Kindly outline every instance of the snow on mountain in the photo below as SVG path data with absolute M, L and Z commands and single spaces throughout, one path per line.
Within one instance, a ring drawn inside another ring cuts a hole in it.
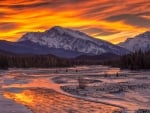
M 3 53 L 19 54 L 25 55 L 23 54 L 39 55 L 47 55 L 49 54 L 54 55 L 59 57 L 68 58 L 73 58 L 77 57 L 81 55 L 88 55 L 83 53 L 73 51 L 65 50 L 60 48 L 60 49 L 53 48 L 49 48 L 46 46 L 42 46 L 36 43 L 34 43 L 30 41 L 15 42 L 11 42 L 2 40 L 0 40 L 0 54 Z
M 128 49 L 128 50 L 133 52 L 136 51 L 140 50 L 145 51 L 150 50 L 150 31 L 148 31 L 143 33 L 139 35 L 138 35 L 133 38 L 130 38 L 126 40 L 126 41 L 119 44 L 117 44 L 121 47 Z
M 34 43 L 36 43 L 42 46 L 46 46 L 49 48 L 59 48 L 67 50 L 74 51 L 78 52 L 91 54 L 95 55 L 99 55 L 105 53 L 114 53 L 120 55 L 125 54 L 128 52 L 127 50 L 117 46 L 105 41 L 98 39 L 96 39 L 81 32 L 76 30 L 72 30 L 70 29 L 64 28 L 57 26 L 54 27 L 44 32 L 32 32 L 26 33 L 26 34 L 22 36 L 22 38 L 17 41 L 19 42 L 30 41 Z

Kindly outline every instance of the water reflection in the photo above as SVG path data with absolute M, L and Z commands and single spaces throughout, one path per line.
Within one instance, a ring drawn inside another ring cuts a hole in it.
M 8 88 L 6 89 L 11 88 L 38 88 L 36 87 L 41 88 L 46 88 L 53 89 L 57 91 L 62 92 L 60 89 L 61 84 L 60 86 L 60 84 L 56 84 L 51 81 L 50 78 L 46 78 L 45 77 L 41 78 L 35 78 L 33 79 L 29 78 L 31 79 L 28 83 L 24 83 L 23 85 L 23 83 L 19 84 L 19 83 L 7 85 L 8 84 L 6 84 L 1 87 L 5 89 Z
M 31 104 L 33 101 L 33 96 L 28 89 L 27 91 L 25 91 L 21 93 L 14 93 L 6 92 L 5 91 L 4 96 L 9 99 L 14 99 L 15 101 L 19 101 L 24 103 L 25 104 Z
M 111 106 L 98 103 L 91 102 L 66 96 L 62 94 L 58 93 L 53 90 L 49 89 L 35 88 L 37 89 L 31 89 L 25 90 L 19 93 L 8 92 L 4 92 L 4 96 L 7 98 L 12 99 L 19 103 L 20 103 L 30 108 L 33 112 L 38 113 L 111 113 L 115 110 L 119 110 L 117 109 L 119 108 Z

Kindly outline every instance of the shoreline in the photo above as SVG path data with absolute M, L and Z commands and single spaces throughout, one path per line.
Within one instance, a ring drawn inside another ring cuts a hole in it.
M 81 99 L 87 101 L 98 103 L 104 104 L 110 106 L 117 107 L 122 109 L 126 109 L 122 106 L 120 106 L 118 105 L 112 104 L 105 102 L 94 100 L 96 98 L 90 98 L 90 99 L 83 97 L 82 97 L 78 95 L 74 95 L 70 93 L 63 91 L 66 93 L 61 93 L 61 94 L 75 98 Z M 69 94 L 64 94 L 67 93 Z M 60 92 L 59 91 L 59 93 L 60 93 Z
M 0 108 L 1 112 L 6 113 L 33 113 L 33 111 L 27 107 L 14 101 L 14 100 L 9 99 L 3 96 L 3 94 L 0 94 Z
M 126 109 L 122 106 L 117 105 L 113 104 L 112 104 L 105 102 L 98 101 L 86 98 L 83 97 L 79 95 L 72 94 L 66 91 L 61 87 L 66 85 L 63 85 L 59 87 L 60 89 L 59 90 L 61 91 L 55 90 L 55 91 L 63 95 L 64 95 L 75 98 L 81 99 L 87 101 L 98 103 L 99 103 L 111 106 L 117 107 L 122 109 Z M 57 83 L 52 80 L 51 80 L 54 84 L 59 84 Z M 54 76 L 54 78 L 55 78 L 55 77 Z M 53 79 L 53 78 L 52 77 L 52 79 Z M 93 97 L 93 99 L 94 99 L 94 98 Z

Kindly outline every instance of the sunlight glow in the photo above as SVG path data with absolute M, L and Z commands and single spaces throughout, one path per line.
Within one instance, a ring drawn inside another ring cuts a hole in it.
M 31 104 L 33 101 L 33 95 L 29 93 L 31 92 L 27 91 L 26 92 L 18 93 L 13 93 L 15 94 L 11 93 L 4 93 L 4 96 L 7 98 L 12 99 L 12 98 L 16 100 L 17 101 L 21 101 L 23 103 Z
M 127 2 L 118 1 L 114 3 L 110 0 L 103 0 L 91 1 L 87 0 L 83 1 L 63 1 L 35 0 L 31 1 L 27 0 L 19 0 L 15 1 L 9 0 L 0 1 L 0 16 L 1 14 L 0 23 L 0 39 L 3 40 L 15 41 L 19 39 L 23 34 L 27 32 L 38 31 L 44 31 L 54 26 L 60 26 L 64 27 L 71 28 L 82 31 L 94 37 L 109 41 L 113 43 L 118 43 L 126 39 L 148 30 L 150 30 L 149 24 L 150 22 L 150 17 L 148 12 L 150 11 L 149 7 L 150 3 L 149 0 L 142 0 L 130 1 L 124 0 Z M 90 33 L 94 29 L 100 29 L 95 33 Z M 83 30 L 89 28 L 89 31 L 85 31 Z

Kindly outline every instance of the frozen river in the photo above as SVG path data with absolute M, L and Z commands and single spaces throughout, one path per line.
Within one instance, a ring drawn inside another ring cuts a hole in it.
M 28 113 L 32 112 L 37 113 L 106 113 L 104 112 L 112 113 L 116 113 L 120 111 L 124 112 L 133 113 L 139 109 L 150 109 L 150 71 L 137 71 L 121 70 L 117 68 L 112 68 L 104 66 L 79 66 L 81 67 L 63 68 L 41 69 L 10 69 L 6 71 L 1 71 L 0 74 L 0 109 L 2 113 Z M 85 81 L 83 89 L 78 88 L 78 80 L 80 78 Z

